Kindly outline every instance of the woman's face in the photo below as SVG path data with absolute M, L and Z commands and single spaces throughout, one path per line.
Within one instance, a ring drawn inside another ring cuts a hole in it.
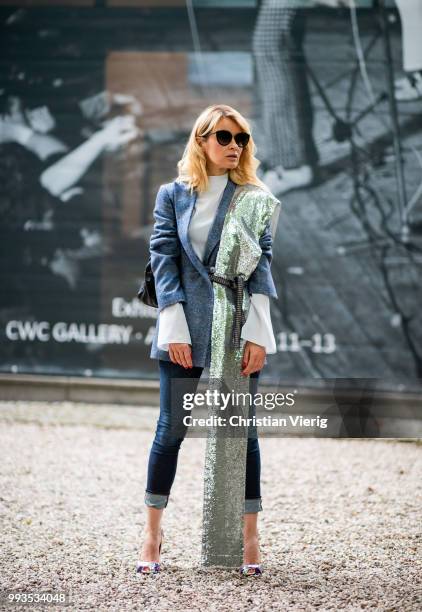
M 216 134 L 211 134 L 204 140 L 198 140 L 203 149 L 207 159 L 207 171 L 208 175 L 219 175 L 223 174 L 229 170 L 237 167 L 243 150 L 233 139 L 226 147 L 219 144 L 216 138 Z M 234 135 L 243 131 L 235 121 L 230 118 L 222 117 L 218 122 L 212 131 L 223 130 L 228 130 Z

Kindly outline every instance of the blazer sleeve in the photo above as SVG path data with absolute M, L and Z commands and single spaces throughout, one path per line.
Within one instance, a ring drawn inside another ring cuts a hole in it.
M 157 195 L 154 213 L 155 224 L 150 240 L 151 267 L 154 277 L 159 312 L 164 308 L 177 302 L 186 302 L 186 296 L 181 283 L 179 267 L 179 260 L 181 252 L 180 240 L 177 233 L 177 226 L 174 206 L 167 189 L 166 185 L 161 185 Z
M 278 299 L 278 296 L 272 276 L 271 272 L 272 254 L 272 235 L 270 229 L 270 223 L 268 222 L 264 229 L 264 231 L 259 240 L 260 245 L 262 250 L 262 254 L 257 266 L 246 283 L 249 295 L 257 293 L 266 295 Z

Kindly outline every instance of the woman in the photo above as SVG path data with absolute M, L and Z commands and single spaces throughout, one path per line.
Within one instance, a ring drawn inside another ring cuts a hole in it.
M 160 376 L 160 414 L 149 458 L 145 503 L 147 507 L 147 519 L 137 572 L 148 573 L 158 571 L 163 531 L 160 527 L 163 510 L 166 506 L 176 471 L 178 454 L 186 429 L 181 427 L 175 435 L 172 426 L 180 424 L 183 414 L 181 391 L 174 386 L 170 397 L 171 381 L 177 378 L 187 380 L 182 392 L 195 393 L 203 368 L 212 366 L 211 336 L 216 327 L 213 282 L 224 224 L 240 186 L 270 195 L 266 187 L 256 176 L 258 161 L 254 156 L 255 149 L 248 122 L 239 112 L 227 105 L 214 105 L 205 109 L 195 122 L 182 158 L 178 164 L 179 174 L 176 180 L 160 187 L 154 212 L 155 224 L 150 243 L 151 265 L 154 274 L 159 314 L 150 357 L 159 360 Z M 270 271 L 272 256 L 272 234 L 268 223 L 260 235 L 258 260 L 246 282 L 247 294 L 251 297 L 248 315 L 240 332 L 244 343 L 241 375 L 249 378 L 251 394 L 256 393 L 259 374 L 266 360 L 266 353 L 276 353 L 276 346 L 270 318 L 269 297 L 278 297 Z M 262 510 L 260 490 L 260 456 L 258 440 L 248 437 L 247 451 L 243 540 L 244 544 L 244 576 L 261 574 L 257 524 L 258 512 Z

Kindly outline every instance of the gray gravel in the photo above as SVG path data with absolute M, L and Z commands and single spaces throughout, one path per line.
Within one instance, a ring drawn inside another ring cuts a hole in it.
M 27 402 L 1 402 L 0 407 L 0 441 L 2 452 L 0 489 L 1 537 L 1 588 L 30 591 L 63 590 L 72 593 L 71 610 L 251 610 L 422 610 L 422 557 L 421 553 L 422 461 L 421 444 L 387 440 L 358 440 L 307 438 L 261 438 L 263 511 L 259 519 L 264 575 L 260 578 L 242 579 L 234 569 L 203 568 L 200 564 L 202 505 L 202 477 L 205 439 L 185 439 L 179 456 L 178 471 L 164 519 L 165 540 L 162 552 L 162 573 L 156 576 L 135 576 L 135 566 L 145 517 L 143 500 L 148 454 L 159 409 L 130 406 Z

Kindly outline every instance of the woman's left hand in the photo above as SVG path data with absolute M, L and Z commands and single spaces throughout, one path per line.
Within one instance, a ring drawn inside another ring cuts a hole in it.
M 243 376 L 247 376 L 257 371 L 261 370 L 263 366 L 265 361 L 266 351 L 265 347 L 257 344 L 250 341 L 246 341 L 244 349 L 243 357 L 242 362 L 242 369 L 241 373 Z

